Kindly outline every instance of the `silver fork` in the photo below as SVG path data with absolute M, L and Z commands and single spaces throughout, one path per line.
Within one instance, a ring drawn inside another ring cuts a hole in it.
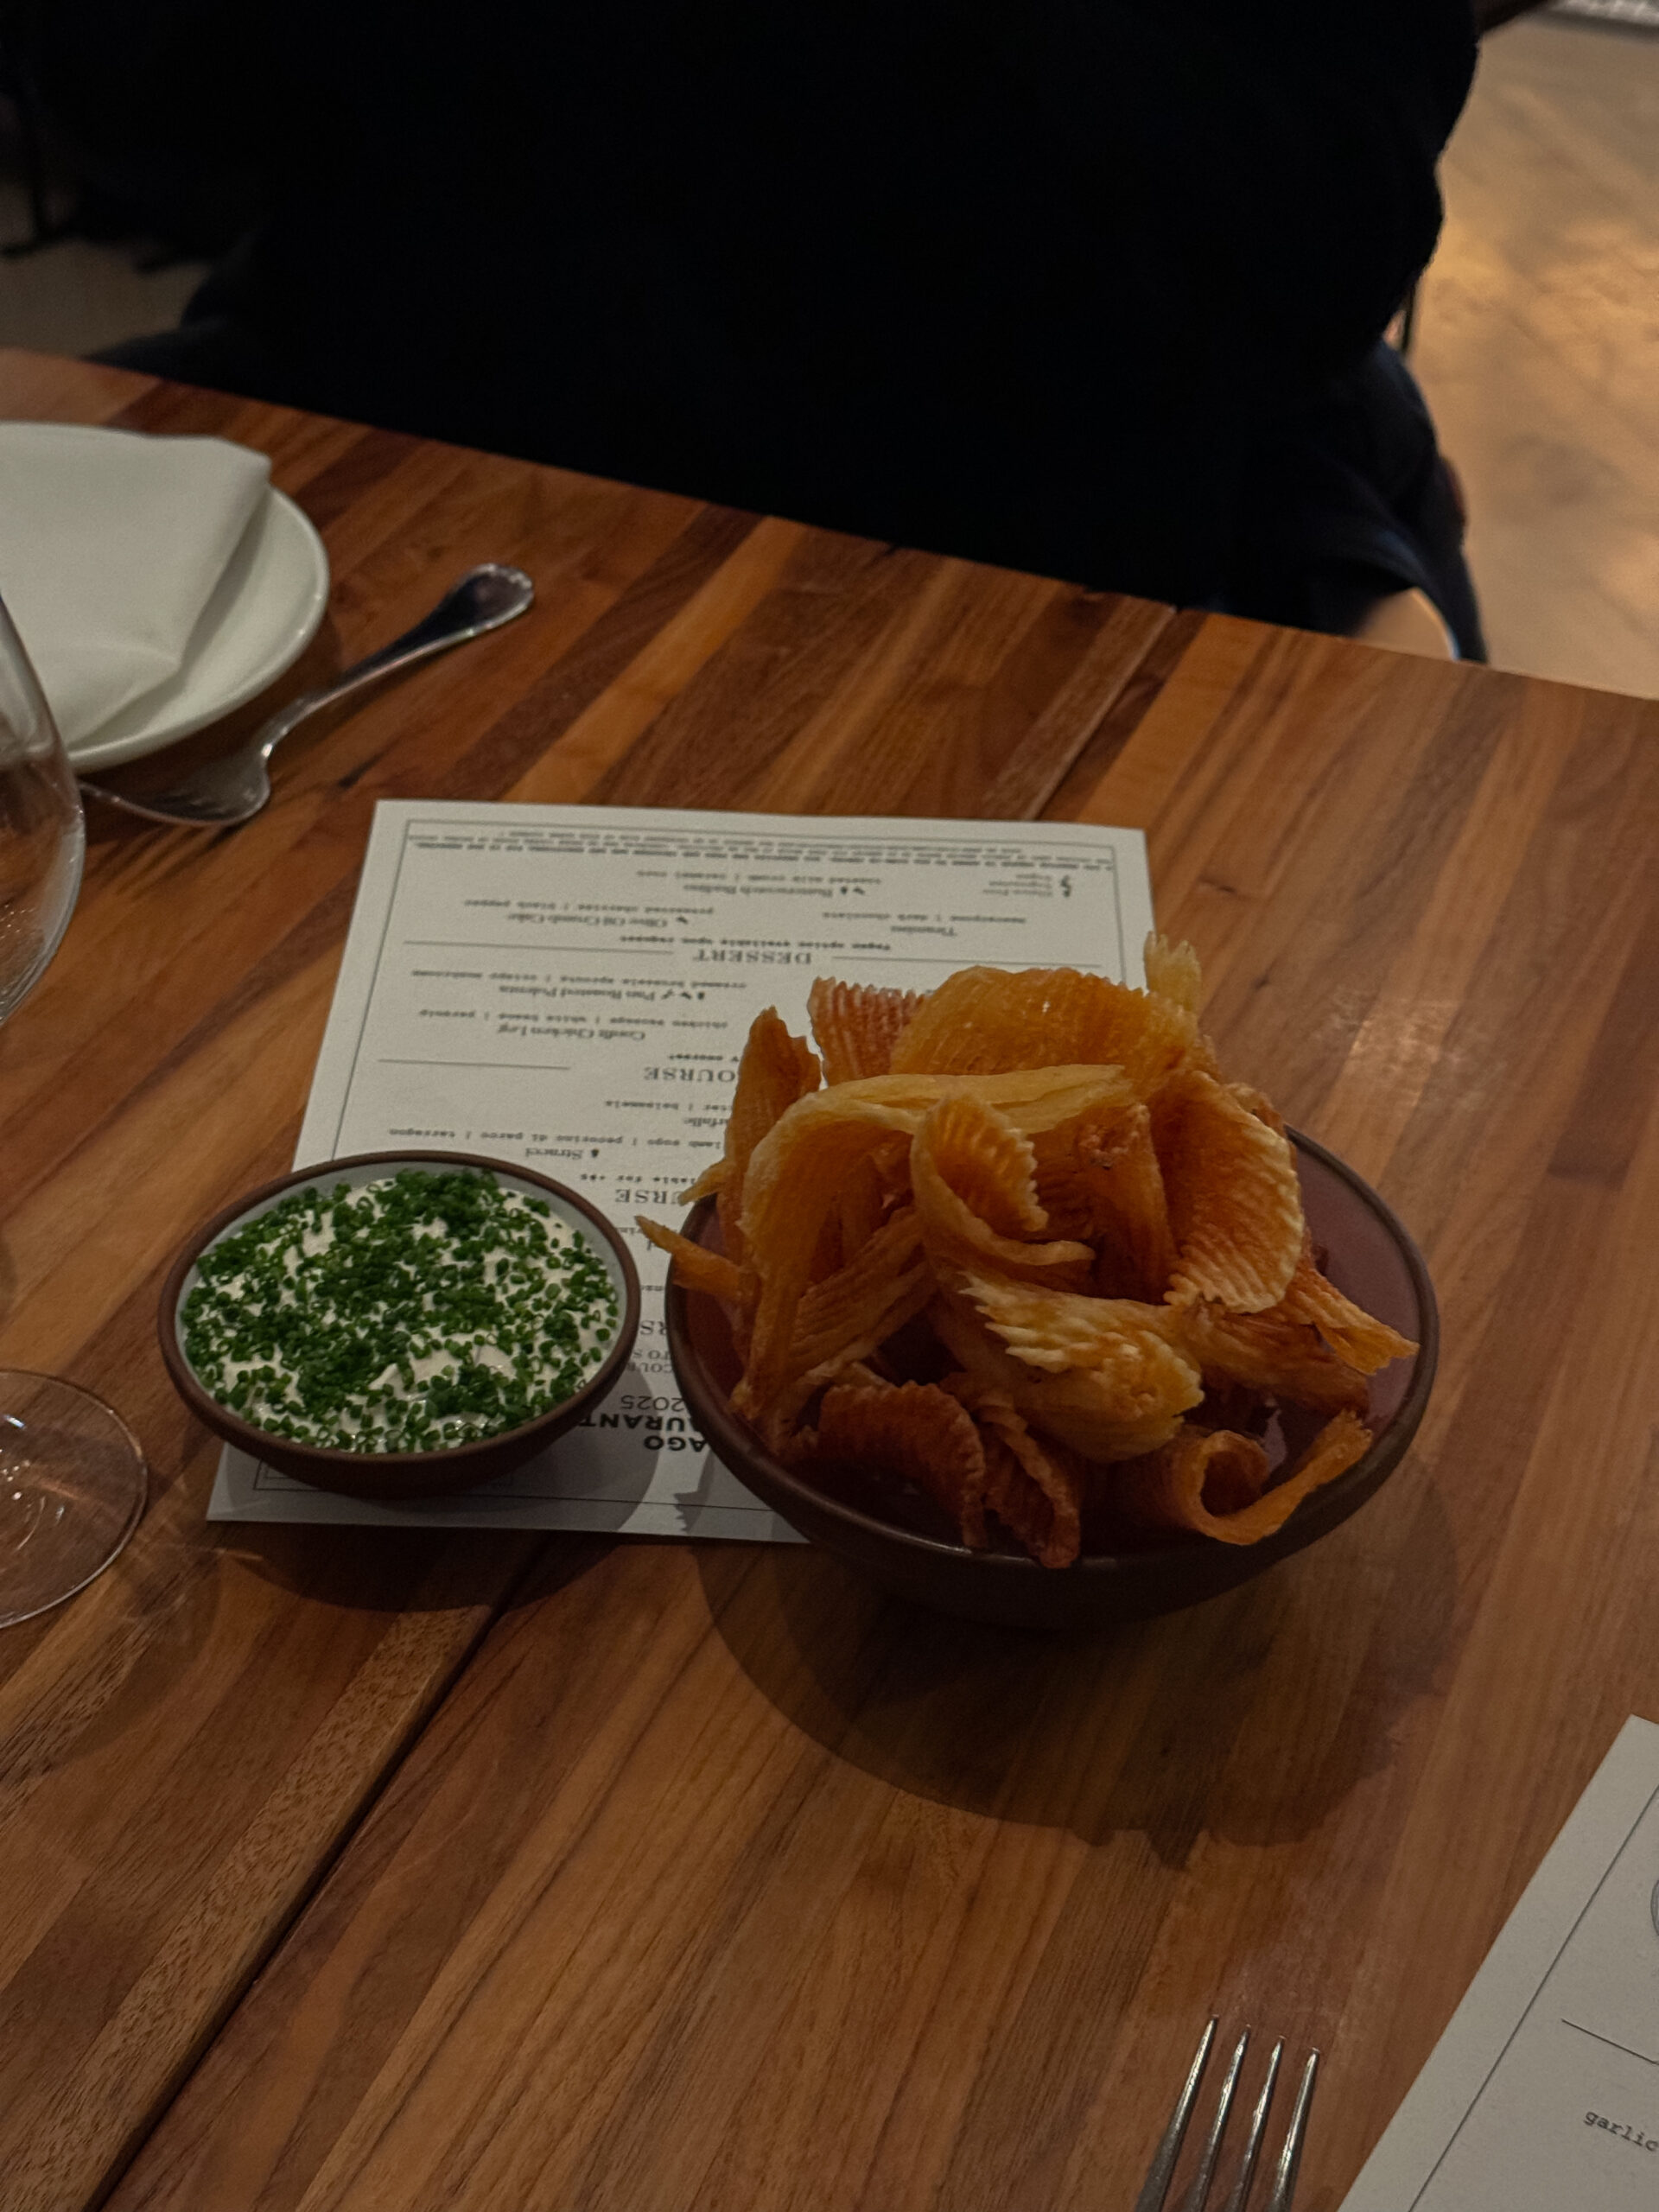
M 1172 2178 L 1217 2033 L 1218 2019 L 1211 2018 L 1202 2037 L 1184 2085 L 1133 2212 L 1164 2212 Z M 1313 2050 L 1306 2062 L 1264 2212 L 1290 2212 L 1320 2054 Z M 1180 2212 L 1204 2212 L 1252 2031 L 1247 2028 L 1234 2050 L 1195 2177 L 1181 2202 Z M 1244 2212 L 1254 2177 L 1284 2048 L 1282 2039 L 1275 2043 L 1251 2120 L 1240 2167 L 1222 2212 Z
M 394 672 L 499 627 L 524 612 L 534 600 L 534 585 L 522 569 L 490 563 L 471 569 L 423 620 L 398 639 L 347 669 L 326 687 L 302 696 L 267 721 L 244 746 L 200 766 L 168 789 L 139 798 L 109 789 L 89 779 L 79 779 L 82 793 L 133 815 L 165 823 L 217 829 L 240 823 L 262 810 L 271 795 L 267 764 L 276 746 L 312 714 L 348 695 Z

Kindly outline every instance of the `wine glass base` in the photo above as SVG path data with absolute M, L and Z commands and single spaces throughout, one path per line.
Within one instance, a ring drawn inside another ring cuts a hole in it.
M 110 1407 L 90 1393 L 55 1377 L 0 1368 L 0 1628 L 27 1620 L 76 1594 L 118 1556 L 141 1518 L 147 1497 L 147 1465 L 137 1439 Z

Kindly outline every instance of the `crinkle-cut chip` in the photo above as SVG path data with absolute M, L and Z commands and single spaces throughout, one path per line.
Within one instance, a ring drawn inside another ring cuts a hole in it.
M 1011 1400 L 979 1384 L 965 1372 L 944 1377 L 941 1386 L 967 1406 L 978 1422 L 987 1459 L 986 1503 L 1039 1564 L 1052 1568 L 1070 1566 L 1080 1553 L 1084 1470 L 1079 1459 L 1064 1446 L 1037 1438 Z
M 1089 1459 L 1109 1461 L 1135 1457 L 1155 1449 L 1173 1433 L 1183 1414 L 1199 1402 L 1204 1389 L 1197 1369 L 1173 1348 L 1135 1388 L 1127 1388 L 1124 1373 L 1082 1369 L 1055 1374 L 1033 1369 L 1016 1358 L 981 1319 L 974 1306 L 953 1294 L 942 1294 L 929 1310 L 930 1323 L 952 1357 L 980 1382 L 1013 1402 L 1033 1427 Z
M 1303 1243 L 1304 1220 L 1294 1158 L 1290 1145 L 1211 1077 L 1196 1073 L 1181 1075 L 1166 1085 L 1154 1108 L 1153 1128 L 1178 1255 L 1167 1295 L 1176 1304 L 1208 1297 L 1236 1312 L 1260 1312 L 1278 1304 L 1288 1287 Z
M 688 1288 L 702 1291 L 730 1305 L 741 1305 L 746 1294 L 743 1275 L 735 1262 L 673 1230 L 638 1214 L 635 1223 L 649 1241 L 671 1255 L 675 1279 Z
M 1346 1298 L 1315 1266 L 1310 1241 L 1305 1238 L 1303 1250 L 1280 1311 L 1294 1319 L 1311 1325 L 1344 1362 L 1364 1375 L 1374 1373 L 1392 1361 L 1414 1353 L 1419 1346 Z
M 998 1109 L 1021 1132 L 1033 1138 L 1079 1116 L 1130 1103 L 1135 1095 L 1122 1069 L 1086 1063 L 1051 1065 L 982 1075 L 898 1072 L 836 1085 L 817 1103 L 833 1102 L 833 1111 L 869 1105 L 918 1117 L 947 1097 L 965 1094 Z
M 1143 956 L 1147 989 L 1154 995 L 1170 1000 L 1196 1017 L 1201 1001 L 1202 972 L 1197 949 L 1185 940 L 1173 944 L 1161 932 L 1152 932 L 1145 939 Z
M 1345 1409 L 1363 1415 L 1370 1396 L 1364 1376 L 1326 1344 L 1312 1324 L 1294 1319 L 1282 1306 L 1261 1313 L 1235 1314 L 1203 1300 L 1180 1310 L 1173 1338 L 1197 1364 L 1206 1383 L 1243 1386 L 1314 1412 L 1333 1414 Z
M 1223 1080 L 1219 1059 L 1215 1046 L 1207 1034 L 1199 1031 L 1184 1058 L 1179 1073 L 1204 1073 L 1218 1083 Z
M 765 1404 L 785 1376 L 796 1305 L 809 1283 L 822 1226 L 847 1176 L 891 1135 L 914 1135 L 923 1115 L 944 1097 L 966 1093 L 999 1109 L 1015 1127 L 1029 1135 L 1104 1105 L 1124 1094 L 1121 1071 L 1066 1065 L 969 1078 L 889 1075 L 843 1084 L 799 1098 L 767 1132 L 751 1154 L 737 1204 L 744 1261 L 753 1263 L 761 1285 L 754 1312 L 747 1372 L 734 1394 L 734 1403 L 747 1417 Z
M 894 1044 L 924 999 L 921 994 L 820 978 L 814 982 L 809 995 L 809 1015 L 822 1058 L 825 1081 L 830 1085 L 889 1072 Z
M 944 1184 L 995 1231 L 1004 1237 L 1041 1236 L 1048 1225 L 1035 1193 L 1033 1143 L 1001 1112 L 967 1093 L 944 1098 L 925 1118 L 912 1148 L 912 1175 L 917 1151 L 925 1151 Z
M 949 1098 L 925 1116 L 910 1150 L 911 1183 L 928 1254 L 936 1267 L 995 1268 L 1022 1279 L 1083 1284 L 1092 1269 L 1094 1255 L 1087 1244 L 1066 1241 L 1028 1242 L 1014 1233 L 1023 1221 L 1039 1230 L 1045 1224 L 1035 1202 L 1029 1141 L 1006 1119 L 969 1096 Z M 992 1220 L 1007 1225 L 1009 1233 L 1001 1233 Z
M 1147 1096 L 1181 1063 L 1197 1033 L 1194 1015 L 1175 1001 L 1071 969 L 1033 969 L 1014 974 L 982 967 L 957 971 L 930 995 L 899 1038 L 892 1056 L 894 1072 L 977 1074 L 1064 1065 L 1116 1065 L 1123 1070 L 1136 1096 Z
M 1282 1138 L 1287 1135 L 1287 1126 L 1277 1109 L 1265 1093 L 1254 1086 L 1233 1081 L 1224 1086 L 1251 1115 L 1266 1124 Z
M 843 1264 L 849 1263 L 882 1226 L 894 1205 L 908 1196 L 908 1140 L 896 1135 L 876 1147 L 846 1178 L 836 1195 L 835 1211 Z
M 727 1127 L 717 1207 L 726 1252 L 736 1262 L 743 1259 L 742 1193 L 748 1164 L 756 1148 L 791 1106 L 819 1086 L 819 1064 L 804 1040 L 792 1036 L 772 1007 L 755 1018 L 741 1057 Z
M 1265 1467 L 1265 1455 L 1254 1440 L 1226 1432 L 1202 1432 L 1186 1426 L 1154 1456 L 1119 1471 L 1117 1496 L 1122 1510 L 1149 1526 L 1188 1529 L 1236 1546 L 1255 1543 L 1279 1530 L 1306 1497 L 1357 1463 L 1370 1446 L 1372 1437 L 1351 1412 L 1343 1412 L 1332 1420 L 1280 1482 L 1254 1496 L 1249 1494 L 1258 1461 Z
M 958 1401 L 935 1385 L 910 1382 L 886 1390 L 841 1384 L 824 1393 L 810 1455 L 817 1460 L 872 1469 L 917 1484 L 950 1516 L 968 1547 L 983 1549 L 988 1542 L 984 1520 L 986 1469 L 984 1446 L 972 1417 Z
M 1168 1307 L 1126 1300 L 1107 1300 L 963 1269 L 950 1286 L 971 1300 L 982 1319 L 1023 1364 L 1054 1373 L 1085 1369 L 1111 1372 L 1128 1392 L 1158 1386 L 1153 1378 L 1190 1363 L 1171 1344 L 1173 1314 Z
M 1205 1431 L 1184 1422 L 1173 1440 L 1155 1453 L 1117 1468 L 1113 1496 L 1120 1510 L 1139 1525 L 1217 1534 L 1218 1522 L 1250 1507 L 1266 1489 L 1271 1470 L 1268 1453 L 1257 1439 L 1227 1430 Z
M 874 1236 L 849 1265 L 806 1291 L 798 1304 L 787 1364 L 791 1386 L 800 1376 L 868 1357 L 882 1342 L 925 1307 L 934 1293 L 931 1272 L 922 1253 L 919 1225 L 914 1209 L 906 1209 Z
M 1160 1165 L 1153 1142 L 1149 1110 L 1138 1100 L 1119 1115 L 1091 1116 L 1036 1140 L 1038 1196 L 1050 1211 L 1055 1229 L 1096 1243 L 1102 1240 L 1127 1257 L 1137 1294 L 1161 1298 L 1175 1264 L 1176 1252 Z
M 744 1185 L 741 1217 L 747 1260 L 760 1278 L 747 1369 L 732 1397 L 737 1411 L 755 1418 L 788 1378 L 791 1338 L 822 1233 L 844 1179 L 888 1136 L 912 1133 L 917 1115 L 850 1097 L 859 1086 L 848 1085 L 804 1098 L 773 1127 L 752 1156 Z
M 727 1185 L 730 1178 L 729 1164 L 723 1156 L 709 1165 L 690 1185 L 678 1194 L 678 1203 L 689 1205 L 696 1204 L 707 1197 L 716 1196 Z
M 1088 1459 L 1108 1464 L 1139 1456 L 1160 1446 L 1178 1428 L 1182 1414 L 1198 1401 L 1188 1390 L 1177 1393 L 1179 1401 L 1128 1409 L 1108 1377 L 1079 1370 L 1059 1376 L 1042 1376 L 1020 1391 L 1019 1404 L 1033 1426 Z

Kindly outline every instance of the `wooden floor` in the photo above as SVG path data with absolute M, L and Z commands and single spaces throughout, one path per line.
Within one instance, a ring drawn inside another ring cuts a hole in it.
M 1447 219 L 1441 246 L 1423 287 L 1413 360 L 1471 506 L 1471 555 L 1496 664 L 1646 696 L 1659 696 L 1659 38 L 1536 16 L 1511 23 L 1486 40 L 1476 87 L 1443 167 Z

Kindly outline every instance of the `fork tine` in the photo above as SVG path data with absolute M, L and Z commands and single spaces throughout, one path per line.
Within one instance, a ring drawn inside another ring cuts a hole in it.
M 1310 2054 L 1303 2071 L 1285 2141 L 1277 2164 L 1274 2185 L 1264 2212 L 1290 2212 L 1320 2053 L 1316 2050 Z
M 1254 2176 L 1284 2048 L 1282 2038 L 1274 2044 L 1269 2060 L 1267 2074 L 1255 2107 L 1239 2171 L 1223 2212 L 1243 2212 Z
M 1185 2200 L 1183 2212 L 1204 2212 L 1251 2032 L 1247 2026 L 1235 2048 L 1205 2147 L 1199 2168 Z
M 1168 2188 L 1219 2022 L 1212 2016 L 1201 2037 L 1184 2088 L 1179 2098 L 1134 2209 L 1134 2212 L 1162 2212 Z

